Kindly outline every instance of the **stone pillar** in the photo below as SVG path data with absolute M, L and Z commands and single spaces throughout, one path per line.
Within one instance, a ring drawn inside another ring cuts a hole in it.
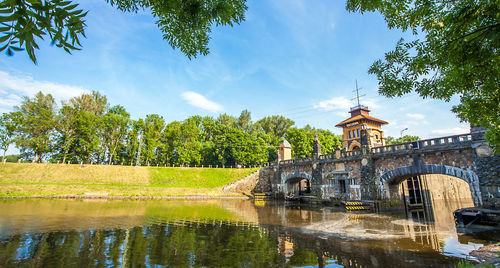
M 361 136 L 360 139 L 361 148 L 369 148 L 371 147 L 369 139 L 369 134 L 367 128 L 366 130 L 366 126 L 363 125 L 361 130 L 360 132 Z
M 360 142 L 361 144 L 361 150 L 360 173 L 360 179 L 359 177 L 361 192 L 361 198 L 364 200 L 373 200 L 377 198 L 376 180 L 375 171 L 370 148 L 369 134 L 367 129 L 363 126 L 360 132 L 361 136 Z
M 480 141 L 484 142 L 484 134 L 486 131 L 486 129 L 480 126 L 472 126 L 471 124 L 470 129 L 470 131 L 472 139 L 473 142 L 477 142 Z
M 312 175 L 311 188 L 311 192 L 320 199 L 323 199 L 322 184 L 323 186 L 322 166 L 318 158 L 314 158 L 312 162 Z
M 476 126 L 471 126 L 471 133 L 472 143 L 471 145 L 474 152 L 474 171 L 478 177 L 481 195 L 482 207 L 500 209 L 500 155 L 494 153 L 492 149 L 484 139 L 484 134 L 486 129 Z
M 323 199 L 322 185 L 323 185 L 322 167 L 320 161 L 319 162 L 319 157 L 321 154 L 321 144 L 319 140 L 318 135 L 315 135 L 313 144 L 312 163 L 312 172 L 311 191 L 314 195 L 318 197 L 318 199 Z
M 319 157 L 321 154 L 321 144 L 318 138 L 318 135 L 315 135 L 314 139 L 313 148 L 313 152 L 312 157 L 315 158 L 319 158 Z

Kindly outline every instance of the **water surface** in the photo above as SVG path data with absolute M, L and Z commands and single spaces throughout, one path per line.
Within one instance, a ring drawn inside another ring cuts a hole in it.
M 435 267 L 452 266 L 463 258 L 470 258 L 469 253 L 483 245 L 497 242 L 498 233 L 489 231 L 487 235 L 461 235 L 457 233 L 452 217 L 447 213 L 440 211 L 444 218 L 437 218 L 434 223 L 421 223 L 405 219 L 403 214 L 347 213 L 335 208 L 317 208 L 268 202 L 253 202 L 244 200 L 168 201 L 109 200 L 1 200 L 0 205 L 0 267 L 22 266 L 39 267 L 57 266 L 62 267 L 128 267 L 132 266 L 141 267 L 167 266 L 174 267 L 205 266 L 214 267 L 311 267 Z

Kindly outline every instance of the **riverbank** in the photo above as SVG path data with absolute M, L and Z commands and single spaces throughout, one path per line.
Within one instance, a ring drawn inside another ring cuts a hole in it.
M 238 194 L 225 192 L 221 190 L 223 186 L 242 178 L 258 170 L 258 168 L 244 168 L 240 169 L 169 167 L 165 168 L 157 167 L 141 167 L 119 166 L 47 164 L 7 163 L 0 165 L 0 198 L 111 198 L 158 199 L 176 197 L 194 197 L 198 198 L 230 196 L 238 196 Z

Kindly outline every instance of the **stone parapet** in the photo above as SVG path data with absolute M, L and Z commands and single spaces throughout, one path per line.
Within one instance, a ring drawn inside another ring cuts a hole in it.
M 377 156 L 398 155 L 412 153 L 417 151 L 422 153 L 429 152 L 435 152 L 441 150 L 454 150 L 461 149 L 470 148 L 472 143 L 472 138 L 471 134 L 463 134 L 461 135 L 457 135 L 437 138 L 405 143 L 371 148 L 371 152 L 375 157 Z

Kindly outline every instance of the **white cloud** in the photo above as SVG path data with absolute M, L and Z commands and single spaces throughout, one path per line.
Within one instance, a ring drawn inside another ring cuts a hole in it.
M 6 96 L 2 96 L 0 99 L 0 106 L 4 106 L 11 107 L 15 106 L 19 104 L 21 99 L 19 96 L 12 94 L 10 94 Z
M 361 101 L 361 105 L 369 106 L 367 107 L 370 109 L 377 109 L 381 107 L 377 102 L 376 100 L 372 99 L 368 100 L 363 100 Z
M 443 135 L 455 135 L 469 133 L 471 128 L 464 126 L 461 127 L 456 127 L 452 128 L 440 129 L 432 130 L 433 135 L 434 134 Z
M 189 91 L 188 91 L 181 94 L 181 97 L 191 105 L 212 112 L 219 112 L 223 110 L 223 108 L 221 105 L 209 100 L 205 97 L 202 95 L 195 92 Z
M 327 100 L 321 101 L 317 104 L 314 105 L 313 108 L 327 110 L 325 111 L 330 111 L 335 110 L 342 111 L 346 113 L 353 107 L 357 105 L 351 100 L 350 100 L 343 96 L 339 96 L 341 97 L 335 97 Z M 364 100 L 360 103 L 365 106 L 366 106 L 370 109 L 377 109 L 381 107 L 377 102 L 376 100 Z
M 419 120 L 423 120 L 425 117 L 425 115 L 424 114 L 414 113 L 408 113 L 405 115 L 411 119 Z
M 66 100 L 72 97 L 80 95 L 83 93 L 88 93 L 89 90 L 80 87 L 62 84 L 46 81 L 38 81 L 30 76 L 15 76 L 3 71 L 0 71 L 0 106 L 5 106 L 11 108 L 14 106 L 19 104 L 21 99 L 20 96 L 32 96 L 41 90 L 45 94 L 50 94 L 57 100 Z
M 339 112 L 341 111 L 335 113 L 336 115 L 341 117 L 346 118 L 350 117 L 350 114 L 347 112 Z
M 433 100 L 431 99 L 419 99 L 421 98 L 417 96 L 415 101 L 414 102 L 409 104 L 407 103 L 403 106 L 399 108 L 400 111 L 413 110 L 417 109 L 415 108 L 429 103 Z
M 317 104 L 316 103 L 313 107 L 317 109 L 321 109 L 329 111 L 334 110 L 350 111 L 349 110 L 350 108 L 354 106 L 352 102 L 344 96 L 339 96 L 341 97 L 335 97 L 331 99 L 322 101 Z

